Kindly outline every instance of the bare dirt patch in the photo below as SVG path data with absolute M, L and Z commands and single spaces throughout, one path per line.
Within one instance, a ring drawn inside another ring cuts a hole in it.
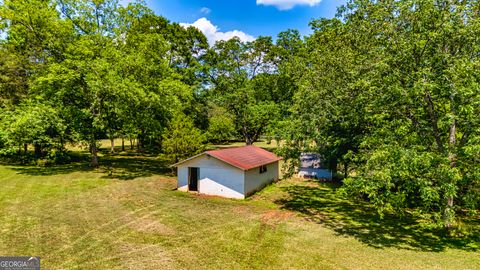
M 236 206 L 238 207 L 234 207 L 233 210 L 234 213 L 244 215 L 251 213 L 251 207 L 247 206 Z
M 262 214 L 261 218 L 260 216 L 260 221 L 264 224 L 272 226 L 275 226 L 282 222 L 284 222 L 288 220 L 294 216 L 295 214 L 291 212 L 287 211 L 271 210 Z

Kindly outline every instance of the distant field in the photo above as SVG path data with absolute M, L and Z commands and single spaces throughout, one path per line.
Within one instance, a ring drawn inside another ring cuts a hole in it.
M 253 144 L 256 145 L 256 146 L 271 150 L 276 148 L 280 145 L 274 140 L 271 140 L 270 142 L 266 140 L 261 140 Z M 217 148 L 232 147 L 236 147 L 245 146 L 245 142 L 239 141 L 235 142 L 231 142 L 226 144 L 213 144 L 207 145 L 207 148 Z M 102 148 L 109 149 L 111 145 L 111 144 L 110 140 L 106 139 L 104 139 L 100 141 L 100 143 Z M 121 150 L 121 148 L 122 140 L 118 138 L 114 140 L 115 149 L 119 151 Z M 125 150 L 128 151 L 130 148 L 130 143 L 129 139 L 124 141 L 125 146 Z M 69 147 L 73 150 L 78 150 L 82 148 L 79 146 L 74 147 Z M 136 145 L 134 141 L 134 145 L 136 148 Z
M 256 195 L 244 201 L 199 196 L 175 191 L 176 181 L 158 158 L 132 155 L 107 156 L 106 151 L 99 161 L 104 165 L 94 171 L 84 164 L 74 164 L 47 168 L 0 165 L 0 255 L 41 255 L 43 269 L 479 269 L 480 263 L 477 238 L 455 241 L 421 227 L 413 218 L 379 220 L 372 209 L 342 199 L 336 195 L 334 186 L 296 179 L 285 180 L 268 187 Z
M 271 150 L 275 149 L 280 145 L 274 140 L 270 141 L 270 142 L 265 140 L 261 140 L 256 142 L 255 141 L 254 145 L 259 147 Z M 236 147 L 245 146 L 245 142 L 239 142 L 241 141 L 237 142 L 234 142 L 226 144 L 216 144 L 210 146 L 213 148 L 232 147 Z

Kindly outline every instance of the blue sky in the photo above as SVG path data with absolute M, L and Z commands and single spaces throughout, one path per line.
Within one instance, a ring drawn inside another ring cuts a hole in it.
M 148 6 L 155 11 L 156 14 L 161 15 L 172 21 L 189 25 L 194 25 L 206 34 L 207 38 L 212 42 L 219 39 L 226 39 L 235 35 L 244 40 L 249 40 L 262 35 L 275 36 L 280 32 L 287 29 L 298 29 L 304 35 L 311 33 L 308 23 L 315 18 L 325 17 L 330 18 L 335 15 L 337 7 L 345 3 L 345 0 L 170 0 L 164 1 L 146 0 Z

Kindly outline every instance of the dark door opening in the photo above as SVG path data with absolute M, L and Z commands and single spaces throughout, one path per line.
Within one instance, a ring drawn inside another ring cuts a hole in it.
M 198 184 L 199 172 L 199 168 L 191 167 L 189 167 L 189 178 L 188 187 L 189 191 L 198 191 Z

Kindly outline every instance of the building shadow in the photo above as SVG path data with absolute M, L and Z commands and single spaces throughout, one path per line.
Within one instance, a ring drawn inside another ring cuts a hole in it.
M 372 207 L 364 203 L 353 202 L 342 198 L 336 193 L 336 185 L 316 182 L 312 180 L 306 185 L 295 185 L 280 188 L 288 194 L 287 198 L 279 199 L 275 201 L 282 208 L 302 213 L 307 219 L 325 226 L 333 230 L 336 234 L 344 236 L 351 236 L 372 247 L 379 248 L 393 247 L 403 249 L 438 252 L 450 248 L 474 251 L 478 251 L 480 246 L 480 224 L 471 225 L 477 230 L 468 236 L 456 238 L 451 237 L 441 228 L 428 228 L 412 215 L 408 214 L 401 218 L 391 215 L 385 215 L 382 219 Z

